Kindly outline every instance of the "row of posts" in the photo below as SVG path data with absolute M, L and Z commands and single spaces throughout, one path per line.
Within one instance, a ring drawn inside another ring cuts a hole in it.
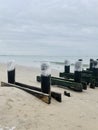
M 51 82 L 51 72 L 50 65 L 45 63 L 44 62 L 41 66 L 41 88 L 42 92 L 49 94 L 50 94 L 51 90 L 50 86 Z M 75 64 L 74 79 L 74 81 L 80 83 L 81 81 L 82 64 L 82 59 L 79 59 Z M 9 62 L 8 65 L 8 83 L 16 84 L 15 83 L 15 61 L 11 61 L 13 62 Z M 95 62 L 93 59 L 90 59 L 90 65 L 89 69 L 94 71 L 94 75 L 95 75 L 97 74 L 98 76 L 98 58 Z M 64 72 L 66 73 L 70 73 L 70 64 L 68 60 L 65 61 Z
M 98 59 L 96 60 L 90 59 L 90 66 L 89 70 L 93 72 L 93 76 L 97 77 L 98 75 Z
M 50 83 L 51 85 L 51 70 L 49 64 L 43 63 L 41 66 L 41 89 L 43 93 L 50 94 L 51 92 Z M 8 79 L 8 83 L 15 84 L 15 61 L 12 61 L 8 63 L 7 71 Z
M 80 82 L 79 83 L 81 82 L 81 78 L 82 66 L 82 59 L 79 59 L 75 64 L 74 78 L 75 83 L 76 82 Z M 67 60 L 65 60 L 64 72 L 66 73 L 70 73 L 70 62 Z
M 82 66 L 82 59 L 79 59 L 75 64 L 74 78 L 74 81 L 77 82 L 81 82 L 81 78 Z M 98 59 L 96 60 L 90 59 L 90 61 L 89 70 L 92 71 L 92 75 L 95 77 L 98 77 Z M 65 61 L 64 72 L 66 73 L 70 73 L 70 64 L 68 60 Z

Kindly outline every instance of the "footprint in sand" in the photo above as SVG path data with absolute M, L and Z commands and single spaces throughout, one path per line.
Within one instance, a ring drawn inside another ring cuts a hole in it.
M 11 100 L 13 99 L 8 99 L 6 103 L 8 107 L 8 109 L 11 109 L 12 107 L 10 103 L 15 101 Z

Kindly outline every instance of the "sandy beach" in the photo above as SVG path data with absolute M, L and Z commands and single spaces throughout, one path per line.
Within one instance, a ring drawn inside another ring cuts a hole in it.
M 24 91 L 17 88 L 11 87 L 0 87 L 0 130 L 98 130 L 98 88 L 92 89 L 89 88 L 81 93 L 76 92 L 68 90 L 66 91 L 70 92 L 71 96 L 71 97 L 64 96 L 64 89 L 56 87 L 51 86 L 51 89 L 57 92 L 63 93 L 62 94 L 62 102 L 60 103 L 55 100 L 52 97 L 51 104 L 47 104 L 43 102 L 34 96 Z M 40 87 L 40 82 L 39 84 L 36 80 L 36 76 L 41 74 L 40 73 L 40 69 L 32 67 L 25 67 L 16 65 L 16 81 L 17 81 L 31 85 L 38 87 Z M 3 81 L 7 81 L 7 66 L 4 64 L 0 64 L 0 82 Z M 52 76 L 59 76 L 59 72 L 56 70 L 52 70 Z

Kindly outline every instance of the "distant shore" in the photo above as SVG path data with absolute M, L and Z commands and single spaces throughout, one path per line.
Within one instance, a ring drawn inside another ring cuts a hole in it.
M 93 57 L 87 56 L 50 56 L 34 55 L 0 55 L 0 63 L 5 63 L 6 65 L 8 61 L 15 60 L 15 63 L 19 65 L 30 67 L 33 67 L 40 68 L 40 65 L 44 62 L 50 62 L 51 66 L 52 69 L 56 69 L 58 71 L 64 71 L 64 62 L 65 60 L 69 60 L 70 62 L 71 67 L 71 71 L 74 72 L 74 65 L 77 60 L 81 58 L 82 60 L 83 58 L 83 68 L 87 68 L 89 66 L 89 62 L 90 58 L 98 59 L 97 58 L 97 56 Z

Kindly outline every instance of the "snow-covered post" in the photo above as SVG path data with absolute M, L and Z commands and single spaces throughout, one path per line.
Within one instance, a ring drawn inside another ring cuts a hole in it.
M 92 59 L 90 59 L 90 65 L 89 66 L 90 70 L 93 70 L 94 66 L 94 60 Z
M 14 60 L 9 62 L 8 61 L 7 68 L 8 79 L 8 83 L 10 83 L 14 84 L 15 82 L 15 61 Z
M 64 73 L 70 73 L 70 62 L 67 60 L 66 59 L 64 63 L 65 63 L 64 69 Z
M 82 61 L 77 61 L 75 64 L 75 68 L 74 77 L 74 81 L 80 83 L 81 81 L 82 68 Z
M 94 63 L 93 68 L 93 76 L 98 77 L 98 60 L 92 61 L 94 62 L 93 65 Z
M 51 71 L 49 63 L 42 63 L 41 68 L 41 88 L 42 92 L 49 94 L 51 93 L 51 86 L 50 88 L 51 84 Z

